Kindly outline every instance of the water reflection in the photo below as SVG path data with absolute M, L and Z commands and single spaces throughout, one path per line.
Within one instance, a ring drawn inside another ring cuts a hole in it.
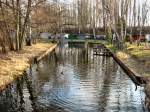
M 33 65 L 23 77 L 18 79 L 12 84 L 4 91 L 0 95 L 0 110 L 3 112 L 115 112 L 145 112 L 146 110 L 144 106 L 144 96 L 143 89 L 139 88 L 135 92 L 135 86 L 132 82 L 122 70 L 114 61 L 112 58 L 97 56 L 93 56 L 92 48 L 88 48 L 88 52 L 81 48 L 71 48 L 59 48 L 54 52 L 50 55 L 46 57 L 37 65 Z

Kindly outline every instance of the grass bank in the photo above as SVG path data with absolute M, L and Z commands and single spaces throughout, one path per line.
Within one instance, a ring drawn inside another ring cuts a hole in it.
M 150 76 L 150 48 L 145 45 L 138 46 L 133 44 L 127 44 L 127 53 L 139 63 L 137 64 L 142 66 L 140 67 L 143 68 L 143 75 L 146 76 Z
M 129 54 L 136 58 L 140 61 L 150 61 L 150 48 L 145 47 L 147 46 L 141 45 L 143 46 L 139 46 L 132 44 L 127 44 L 127 50 Z
M 119 59 L 122 60 L 123 63 L 127 66 L 136 74 L 143 77 L 143 76 L 145 77 L 150 76 L 150 49 L 143 45 L 141 46 L 139 46 L 132 44 L 127 43 L 127 48 L 124 50 L 119 50 L 115 49 L 112 45 L 105 45 L 113 52 L 114 52 Z
M 146 83 L 144 86 L 144 91 L 146 95 L 145 98 L 145 102 L 146 108 L 147 106 L 150 110 L 150 51 L 149 47 L 145 46 L 146 45 L 139 46 L 132 44 L 127 43 L 127 49 L 125 50 L 119 51 L 115 49 L 112 45 L 106 45 L 112 52 L 114 51 L 116 52 L 114 52 L 117 57 L 129 68 L 130 68 L 132 72 L 136 75 L 141 76 L 139 77 L 143 77 L 142 79 L 147 82 Z
M 36 56 L 40 56 L 41 55 L 48 50 L 48 49 L 53 48 L 57 45 L 56 44 L 50 43 L 45 43 L 41 42 L 43 43 L 38 43 L 34 45 L 30 46 L 25 46 L 23 50 L 17 53 L 15 52 L 10 52 L 7 54 L 0 54 L 0 90 L 4 89 L 4 88 L 18 77 L 22 75 L 23 75 L 23 73 L 30 65 L 31 60 L 33 60 Z

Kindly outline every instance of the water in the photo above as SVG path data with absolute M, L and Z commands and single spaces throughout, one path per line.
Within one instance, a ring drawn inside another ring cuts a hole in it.
M 147 111 L 144 106 L 144 96 L 143 88 L 138 87 L 137 91 L 135 91 L 135 85 L 128 77 L 118 65 L 111 57 L 93 56 L 92 48 L 88 50 L 88 56 L 84 49 L 80 48 L 61 48 L 56 50 L 56 52 L 46 57 L 38 64 L 33 66 L 29 69 L 27 74 L 23 77 L 19 79 L 12 84 L 4 91 L 0 95 L 0 112 L 143 112 Z

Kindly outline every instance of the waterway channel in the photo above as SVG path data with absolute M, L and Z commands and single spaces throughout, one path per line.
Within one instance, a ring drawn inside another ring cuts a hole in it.
M 114 60 L 110 57 L 94 56 L 92 47 L 88 48 L 88 52 L 82 48 L 82 45 L 72 46 L 72 45 L 68 47 L 59 47 L 52 53 L 37 64 L 32 65 L 27 71 L 24 76 L 20 78 L 13 83 L 5 90 L 0 93 L 0 112 L 145 112 L 147 111 L 144 105 L 145 94 L 140 86 L 135 92 L 135 85 Z

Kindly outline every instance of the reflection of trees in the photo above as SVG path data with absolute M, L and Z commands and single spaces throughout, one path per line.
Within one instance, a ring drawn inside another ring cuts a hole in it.
M 110 78 L 110 74 L 107 73 L 108 69 L 106 57 L 103 57 L 102 59 L 102 63 L 103 71 L 102 72 L 103 76 L 103 80 L 102 78 L 103 82 L 103 86 L 100 88 L 102 88 L 100 92 L 100 94 L 102 94 L 100 97 L 100 102 L 99 102 L 101 106 L 102 110 L 103 109 L 107 106 L 107 98 L 110 91 L 109 85 L 111 80 Z
M 34 98 L 33 92 L 32 85 L 28 78 L 27 74 L 23 75 L 25 76 L 16 79 L 16 81 L 3 91 L 0 96 L 0 108 L 1 108 L 3 112 L 11 111 L 15 111 L 16 112 L 21 111 L 21 112 L 26 110 L 25 106 L 24 103 L 25 105 L 24 97 L 25 93 L 23 91 L 25 82 L 26 82 L 27 88 L 30 95 L 30 101 L 32 102 L 33 110 L 35 106 L 34 103 L 35 103 Z
M 107 101 L 109 96 L 108 96 L 110 92 L 111 83 L 112 83 L 114 79 L 112 79 L 112 76 L 116 74 L 117 68 L 116 64 L 113 62 L 112 58 L 104 57 L 100 58 L 97 56 L 96 58 L 95 56 L 94 63 L 94 68 L 98 69 L 99 68 L 96 68 L 100 66 L 98 65 L 101 64 L 100 67 L 101 67 L 103 68 L 102 69 L 101 72 L 103 73 L 101 73 L 103 77 L 98 78 L 100 79 L 95 78 L 92 83 L 96 85 L 97 85 L 97 89 L 99 85 L 96 84 L 99 82 L 99 80 L 103 80 L 102 83 L 103 84 L 101 88 L 100 95 L 101 93 L 99 102 L 102 110 L 104 108 L 107 106 Z M 84 49 L 79 49 L 76 48 L 69 50 L 68 55 L 68 59 L 70 60 L 68 60 L 73 66 L 75 65 L 76 72 L 80 73 L 76 75 L 81 75 L 77 78 L 80 78 L 80 80 L 86 80 L 88 74 L 92 75 L 90 74 L 93 74 L 88 72 L 91 72 L 91 69 L 89 69 L 91 65 L 90 61 L 91 62 L 94 61 L 90 58 L 86 58 L 86 50 Z M 101 61 L 101 63 L 100 64 L 99 61 Z M 97 70 L 98 72 L 100 71 L 98 70 Z M 67 60 L 62 60 L 65 61 Z M 97 71 L 92 71 L 95 72 Z M 90 53 L 89 55 L 91 55 Z M 101 68 L 100 68 L 99 69 L 101 69 Z
M 113 66 L 115 66 L 111 59 L 112 58 L 103 57 L 102 60 L 102 67 L 104 67 L 102 72 L 103 76 L 103 80 L 102 78 L 103 82 L 103 86 L 100 88 L 102 88 L 100 92 L 100 94 L 102 94 L 100 97 L 100 102 L 99 102 L 101 106 L 102 110 L 103 109 L 107 106 L 107 100 L 109 99 L 107 99 L 110 92 L 110 88 L 111 84 L 113 81 L 112 77 L 117 73 L 114 71 L 118 70 L 113 68 L 116 68 Z
M 17 101 L 17 96 L 15 92 L 14 94 L 13 87 L 15 85 L 11 84 L 13 85 L 9 85 L 5 90 L 0 93 L 0 108 L 1 110 L 0 111 L 4 112 L 8 112 L 9 110 L 13 110 L 17 111 L 18 106 L 15 101 Z
M 4 110 L 9 109 L 11 109 L 15 111 L 26 111 L 25 104 L 27 99 L 31 101 L 31 108 L 35 111 L 37 111 L 39 106 L 37 105 L 38 101 L 37 97 L 52 98 L 57 98 L 58 95 L 63 95 L 64 98 L 68 97 L 67 94 L 70 90 L 70 86 L 68 82 L 67 82 L 68 81 L 73 80 L 74 76 L 72 75 L 68 75 L 68 71 L 64 76 L 64 79 L 60 79 L 58 76 L 61 69 L 59 68 L 60 66 L 63 68 L 63 64 L 70 64 L 72 68 L 67 68 L 70 69 L 75 70 L 75 75 L 79 75 L 76 77 L 80 78 L 79 82 L 76 83 L 78 83 L 81 81 L 86 81 L 88 80 L 92 87 L 92 91 L 96 91 L 100 94 L 96 97 L 99 97 L 99 101 L 100 111 L 104 111 L 106 106 L 107 108 L 108 101 L 107 97 L 108 98 L 112 95 L 111 90 L 112 89 L 113 89 L 111 84 L 116 81 L 116 75 L 118 71 L 118 67 L 116 63 L 114 62 L 112 58 L 95 56 L 94 60 L 93 62 L 93 58 L 88 58 L 88 63 L 85 57 L 86 54 L 85 51 L 79 48 L 74 48 L 70 49 L 66 49 L 68 50 L 62 57 L 61 52 L 54 54 L 49 55 L 45 58 L 37 65 L 39 69 L 36 72 L 36 66 L 33 65 L 29 70 L 28 73 L 25 73 L 24 76 L 16 80 L 16 82 L 6 89 L 6 91 L 1 93 L 0 98 L 0 108 Z M 24 98 L 25 94 L 24 89 L 28 89 L 25 91 L 28 92 L 30 96 L 26 99 Z M 43 87 L 46 83 L 51 88 L 46 89 L 46 93 L 43 88 Z M 120 107 L 119 102 L 120 104 L 120 96 L 118 99 L 118 107 Z M 67 84 L 68 88 L 62 88 L 66 85 L 65 80 L 66 80 Z M 57 91 L 60 87 L 63 91 Z M 56 60 L 56 55 L 59 59 L 60 60 Z M 93 52 L 89 52 L 89 57 L 91 54 Z M 119 97 L 120 93 L 118 90 L 118 95 Z M 59 82 L 63 80 L 64 80 L 64 82 Z M 49 98 L 45 100 L 49 101 Z M 66 68 L 68 67 L 65 65 Z M 117 89 L 120 90 L 122 89 Z
M 50 59 L 54 57 L 51 56 L 48 56 L 46 57 L 37 65 L 39 69 L 36 75 L 37 75 L 37 80 L 44 82 L 48 82 L 49 80 L 50 74 L 52 70 L 55 70 L 53 68 L 55 65 L 54 59 Z
M 17 79 L 16 80 L 16 81 L 10 85 L 3 91 L 0 93 L 0 103 L 1 101 L 0 106 L 0 108 L 2 112 L 13 111 L 19 111 L 23 110 L 21 111 L 25 110 L 23 105 L 24 103 L 23 90 L 23 86 L 24 82 L 22 77 Z
M 30 95 L 30 97 L 29 98 L 32 103 L 33 104 L 31 104 L 34 111 L 36 112 L 36 104 L 37 98 L 36 100 L 37 97 L 35 93 L 34 95 L 35 92 L 32 85 L 32 81 L 33 80 L 29 79 L 28 74 L 25 74 L 24 76 L 24 80 L 25 80 L 28 91 Z
M 65 62 L 64 59 L 66 57 L 62 56 L 61 51 L 56 51 L 58 52 L 53 52 L 47 57 L 42 60 L 39 64 L 40 65 L 37 65 L 39 69 L 37 72 L 36 77 L 38 78 L 33 82 L 39 81 L 37 82 L 38 84 L 38 90 L 36 90 L 40 92 L 39 93 L 38 95 L 42 94 L 41 91 L 43 91 L 43 87 L 46 83 L 46 85 L 49 84 L 49 87 L 63 86 L 62 82 L 61 84 L 60 81 L 61 79 L 60 78 L 61 74 L 57 72 L 59 71 L 56 70 L 60 69 L 58 67 Z M 37 84 L 33 85 L 36 86 L 37 86 Z M 60 60 L 61 59 L 63 60 Z
M 84 49 L 78 48 L 78 49 L 74 49 L 75 51 L 74 50 L 75 54 L 77 52 L 79 53 L 72 55 L 72 64 L 75 65 L 76 65 L 75 68 L 77 72 L 81 75 L 83 76 L 78 78 L 86 79 L 84 78 L 86 78 L 88 74 L 88 70 L 89 66 L 87 59 L 88 60 L 87 54 L 88 55 L 86 50 Z M 80 52 L 77 51 L 79 50 Z
M 29 99 L 31 102 L 32 108 L 35 112 L 37 111 L 36 106 L 37 97 L 35 93 L 36 93 L 34 88 L 33 90 L 33 85 L 31 77 L 29 75 L 31 74 L 24 73 L 23 77 L 18 78 L 15 82 L 6 88 L 6 90 L 2 91 L 0 94 L 0 108 L 3 112 L 12 111 L 16 111 L 14 112 L 22 111 L 20 112 L 26 111 L 25 104 L 26 103 L 28 102 L 25 102 L 25 98 L 24 96 L 28 93 L 24 92 L 25 87 L 26 89 L 27 87 L 28 92 L 30 96 L 29 95 Z M 26 104 L 29 105 L 31 104 Z
M 99 102 L 100 104 L 102 109 L 107 106 L 107 101 L 109 96 L 111 84 L 114 80 L 112 77 L 116 74 L 117 70 L 117 66 L 116 65 L 112 59 L 112 58 L 105 57 L 99 58 L 101 57 L 97 56 L 94 59 L 94 64 L 95 65 L 93 65 L 95 69 L 102 69 L 101 71 L 102 77 L 98 78 L 99 79 L 95 78 L 92 83 L 96 83 L 94 84 L 98 86 L 100 85 L 97 85 L 100 79 L 101 81 L 102 79 L 102 84 L 103 84 L 101 88 L 100 95 L 101 93 Z M 80 76 L 78 77 L 82 80 L 86 80 L 88 74 L 90 74 L 91 76 L 92 73 L 88 73 L 91 72 L 91 69 L 89 69 L 91 65 L 90 61 L 91 63 L 93 60 L 90 58 L 86 58 L 86 50 L 84 49 L 80 49 L 81 53 L 80 51 L 79 53 L 77 48 L 75 49 L 70 49 L 72 50 L 68 55 L 68 56 L 70 59 L 72 65 L 76 65 L 75 68 L 77 72 L 78 72 Z M 72 56 L 72 52 L 74 52 L 77 54 L 73 54 Z M 95 71 L 92 72 L 100 72 L 99 71 L 99 70 Z M 98 67 L 103 67 L 101 68 L 96 68 Z M 101 61 L 101 63 L 98 62 Z M 91 55 L 90 53 L 89 55 Z M 102 65 L 99 65 L 100 64 Z M 93 73 L 94 74 L 96 73 Z
M 16 90 L 19 95 L 20 101 L 19 111 L 20 109 L 21 111 L 25 110 L 24 105 L 23 107 L 24 102 L 23 89 L 24 81 L 23 77 L 19 78 L 16 80 L 17 84 L 16 82 L 17 89 L 18 90 Z

